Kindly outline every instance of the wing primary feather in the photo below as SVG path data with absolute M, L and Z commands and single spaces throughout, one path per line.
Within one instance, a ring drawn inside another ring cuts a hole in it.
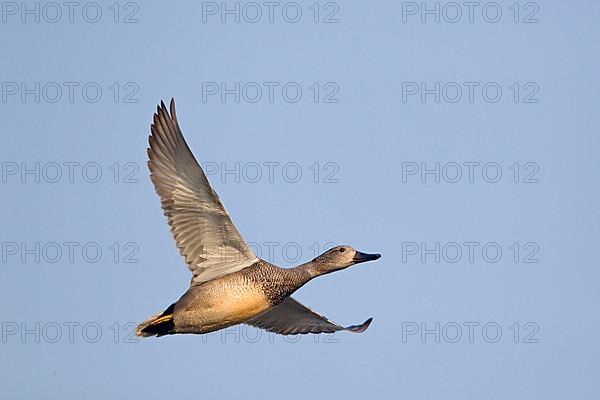
M 148 155 L 148 166 L 155 189 L 161 200 L 161 205 L 167 218 L 178 248 L 193 274 L 192 284 L 197 284 L 232 273 L 251 265 L 258 260 L 233 223 L 229 215 L 185 141 L 176 116 L 175 102 L 172 97 L 168 110 L 163 100 L 158 106 L 150 128 Z
M 332 333 L 338 331 L 345 330 L 356 333 L 362 333 L 367 329 L 372 321 L 372 317 L 360 325 L 353 325 L 344 327 L 328 319 L 322 315 L 317 313 L 290 297 L 268 310 L 264 313 L 245 322 L 247 324 L 272 332 L 285 335 L 293 334 L 324 333 Z

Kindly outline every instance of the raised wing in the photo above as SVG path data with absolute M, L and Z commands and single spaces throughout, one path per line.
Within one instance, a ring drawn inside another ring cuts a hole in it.
M 288 298 L 278 305 L 273 307 L 264 313 L 245 322 L 247 324 L 272 332 L 284 335 L 315 333 L 331 333 L 342 330 L 345 330 L 357 333 L 362 333 L 367 329 L 372 321 L 371 317 L 362 324 L 344 327 L 311 310 L 289 296 Z
M 193 274 L 192 285 L 208 281 L 245 268 L 258 260 L 238 231 L 221 201 L 210 185 L 203 171 L 190 150 L 183 136 L 177 120 L 174 99 L 170 101 L 170 115 L 162 101 L 155 114 L 149 138 L 148 161 L 152 181 L 161 200 L 161 204 L 180 252 Z

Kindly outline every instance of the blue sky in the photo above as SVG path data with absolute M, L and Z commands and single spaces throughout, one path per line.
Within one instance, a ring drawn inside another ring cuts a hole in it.
M 0 137 L 1 186 L 3 195 L 0 270 L 1 332 L 0 384 L 9 398 L 80 398 L 189 396 L 270 398 L 343 397 L 353 399 L 376 394 L 380 398 L 588 398 L 597 392 L 591 374 L 598 369 L 598 273 L 595 247 L 599 236 L 597 130 L 599 6 L 594 2 L 482 2 L 472 8 L 448 2 L 282 2 L 274 4 L 235 2 L 145 2 L 53 3 L 3 2 L 0 26 L 3 128 Z M 133 326 L 176 300 L 187 288 L 190 275 L 174 244 L 146 169 L 147 135 L 156 104 L 175 96 L 183 133 L 243 235 L 261 257 L 286 268 L 308 260 L 332 244 L 344 243 L 363 251 L 382 253 L 382 259 L 317 279 L 294 295 L 303 303 L 341 324 L 359 323 L 372 316 L 375 320 L 366 333 L 292 337 L 275 336 L 243 326 L 204 336 L 176 336 L 138 341 L 132 334 Z

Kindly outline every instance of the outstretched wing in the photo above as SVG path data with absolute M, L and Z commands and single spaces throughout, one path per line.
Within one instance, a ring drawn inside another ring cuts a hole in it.
M 177 120 L 174 99 L 170 101 L 170 115 L 162 101 L 155 114 L 149 138 L 148 161 L 152 181 L 161 200 L 161 204 L 180 252 L 193 274 L 192 285 L 202 283 L 245 268 L 258 260 L 238 231 L 221 201 L 210 185 L 203 171 L 190 150 L 183 136 Z
M 342 330 L 345 330 L 357 333 L 362 333 L 367 329 L 372 321 L 372 317 L 359 325 L 355 325 L 344 327 L 311 310 L 289 296 L 288 298 L 278 305 L 273 307 L 264 313 L 245 322 L 247 324 L 272 332 L 285 335 L 313 333 L 331 333 Z

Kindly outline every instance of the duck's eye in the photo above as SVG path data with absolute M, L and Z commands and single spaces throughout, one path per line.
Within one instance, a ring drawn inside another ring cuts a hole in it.
M 338 251 L 343 252 L 345 251 L 345 248 L 339 248 L 341 249 Z

